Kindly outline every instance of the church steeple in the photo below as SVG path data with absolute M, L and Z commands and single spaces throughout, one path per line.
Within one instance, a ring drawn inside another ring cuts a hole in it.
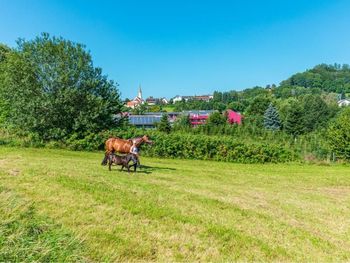
M 141 100 L 142 99 L 142 95 L 141 84 L 139 85 L 138 96 Z

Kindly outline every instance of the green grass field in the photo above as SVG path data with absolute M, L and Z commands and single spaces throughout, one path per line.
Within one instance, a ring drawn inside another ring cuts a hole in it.
M 11 148 L 1 147 L 0 152 L 0 261 L 175 261 L 223 261 L 227 260 L 272 261 L 350 261 L 350 166 L 324 166 L 289 164 L 248 165 L 206 161 L 142 158 L 143 169 L 135 174 L 120 172 L 115 168 L 112 172 L 100 165 L 103 153 L 72 152 L 60 150 Z

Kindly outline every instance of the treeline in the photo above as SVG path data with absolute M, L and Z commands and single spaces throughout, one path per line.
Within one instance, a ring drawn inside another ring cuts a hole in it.
M 218 112 L 211 114 L 206 124 L 194 128 L 192 127 L 188 116 L 183 116 L 176 121 L 171 128 L 166 117 L 162 119 L 157 128 L 159 132 L 171 135 L 178 134 L 185 136 L 189 135 L 213 137 L 230 138 L 248 145 L 258 143 L 269 145 L 278 145 L 285 149 L 292 152 L 293 160 L 325 160 L 332 161 L 341 160 L 350 161 L 350 107 L 344 108 L 336 113 L 332 118 L 326 108 L 319 108 L 319 113 L 316 106 L 314 111 L 310 110 L 310 114 L 302 115 L 302 107 L 293 103 L 290 105 L 290 109 L 284 122 L 280 122 L 277 109 L 270 103 L 265 112 L 261 117 L 263 123 L 259 126 L 256 122 L 259 116 L 251 117 L 254 121 L 244 121 L 243 125 L 232 125 L 228 123 L 225 115 Z
M 325 94 L 324 96 L 311 94 L 303 95 L 286 99 L 279 99 L 269 94 L 262 94 L 252 98 L 243 112 L 243 123 L 242 127 L 236 128 L 231 128 L 226 119 L 222 119 L 224 112 L 221 114 L 215 114 L 209 118 L 207 125 L 204 125 L 195 129 L 186 129 L 186 125 L 178 125 L 183 122 L 180 118 L 179 123 L 175 123 L 174 130 L 184 129 L 189 132 L 198 133 L 214 134 L 221 133 L 222 128 L 218 128 L 219 125 L 227 126 L 224 130 L 226 134 L 236 133 L 235 130 L 239 130 L 241 133 L 245 131 L 252 131 L 251 137 L 257 134 L 264 130 L 281 131 L 291 135 L 295 136 L 312 132 L 319 129 L 326 128 L 340 110 L 335 100 Z
M 329 65 L 325 64 L 320 64 L 311 69 L 304 72 L 295 74 L 286 80 L 281 83 L 280 87 L 302 87 L 312 89 L 317 89 L 322 91 L 340 93 L 350 93 L 350 66 L 347 64 L 340 65 L 340 64 Z

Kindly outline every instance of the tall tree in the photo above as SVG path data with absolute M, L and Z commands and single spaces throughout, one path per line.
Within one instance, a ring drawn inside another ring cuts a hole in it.
M 331 125 L 328 131 L 328 140 L 331 150 L 335 153 L 338 158 L 350 161 L 350 107 L 344 109 L 341 113 Z
M 8 125 L 18 130 L 36 133 L 45 140 L 65 138 L 73 133 L 84 136 L 87 132 L 97 132 L 115 126 L 115 114 L 121 112 L 122 106 L 116 84 L 112 81 L 108 80 L 106 76 L 102 75 L 102 70 L 93 66 L 91 55 L 86 51 L 84 46 L 61 38 L 51 37 L 47 34 L 43 34 L 31 41 L 18 40 L 16 51 L 10 53 L 4 66 L 5 73 L 3 87 L 0 92 L 0 97 L 6 101 L 7 105 L 11 105 L 11 109 L 6 119 Z
M 213 112 L 213 113 L 209 115 L 208 121 L 208 125 L 214 126 L 223 125 L 227 123 L 227 119 L 224 115 L 219 112 Z
M 304 133 L 304 132 L 303 110 L 300 104 L 296 101 L 292 101 L 290 107 L 287 108 L 286 116 L 284 126 L 285 131 L 289 134 L 296 136 Z
M 310 132 L 320 127 L 325 127 L 330 117 L 330 111 L 328 106 L 322 98 L 318 95 L 313 95 L 309 94 L 305 96 L 304 97 L 302 101 L 302 105 L 304 113 L 303 115 L 304 127 L 306 132 Z
M 11 49 L 5 45 L 0 43 L 0 127 L 3 125 L 6 118 L 7 113 L 10 108 L 10 106 L 1 95 L 5 88 L 5 83 L 6 67 L 5 67 L 8 56 L 11 54 Z
M 0 62 L 1 64 L 4 60 L 5 62 L 5 59 L 9 52 L 10 54 L 11 50 L 8 46 L 7 46 L 3 44 L 0 43 Z
M 183 115 L 178 118 L 177 119 L 175 123 L 176 124 L 176 128 L 181 129 L 185 129 L 191 127 L 191 125 L 190 116 L 188 114 L 184 114 L 186 115 Z
M 162 132 L 169 133 L 170 133 L 171 129 L 171 126 L 169 121 L 168 116 L 167 114 L 163 114 L 160 121 L 158 125 L 158 130 Z
M 264 115 L 265 111 L 268 107 L 271 102 L 271 101 L 270 97 L 263 95 L 259 95 L 250 101 L 250 103 L 245 113 L 245 119 L 246 123 L 248 123 L 252 124 L 256 127 L 263 128 Z M 258 89 L 256 90 L 261 90 L 259 89 Z
M 266 110 L 264 116 L 264 127 L 267 129 L 275 131 L 275 130 L 279 130 L 281 127 L 281 125 L 279 115 L 277 109 L 270 103 L 269 107 Z
M 344 91 L 342 89 L 342 92 L 340 94 L 340 100 L 346 99 L 346 96 Z

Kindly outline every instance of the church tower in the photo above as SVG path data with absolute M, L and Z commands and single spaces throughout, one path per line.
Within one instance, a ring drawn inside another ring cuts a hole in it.
M 141 85 L 139 85 L 138 96 L 141 100 L 142 98 L 142 94 Z

